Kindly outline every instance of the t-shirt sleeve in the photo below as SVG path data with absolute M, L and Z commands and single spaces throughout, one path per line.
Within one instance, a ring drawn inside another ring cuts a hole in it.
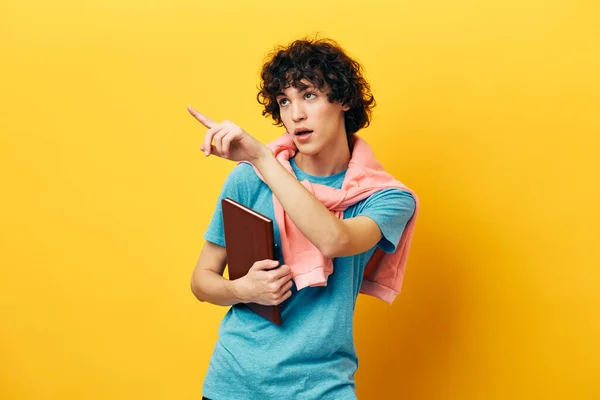
M 406 225 L 410 220 L 414 213 L 416 205 L 414 198 L 410 192 L 399 189 L 387 189 L 375 193 L 368 198 L 365 202 L 362 209 L 358 215 L 366 216 L 374 220 L 381 230 L 382 237 L 377 246 L 387 253 L 393 253 L 396 249 Z
M 246 163 L 241 163 L 234 168 L 227 177 L 224 183 L 216 204 L 212 217 L 204 236 L 205 240 L 216 244 L 225 247 L 224 231 L 222 213 L 222 199 L 228 197 L 243 204 L 247 204 L 250 189 L 247 184 L 254 181 L 258 178 L 252 166 Z

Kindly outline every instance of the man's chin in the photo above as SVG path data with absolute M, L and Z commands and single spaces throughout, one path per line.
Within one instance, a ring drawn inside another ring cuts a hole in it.
M 304 155 L 308 156 L 312 156 L 317 154 L 320 152 L 320 148 L 316 145 L 313 143 L 298 143 L 300 144 L 296 144 L 298 151 Z

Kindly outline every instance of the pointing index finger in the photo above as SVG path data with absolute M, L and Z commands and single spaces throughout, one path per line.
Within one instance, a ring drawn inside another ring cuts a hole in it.
M 212 128 L 213 126 L 217 124 L 216 122 L 204 115 L 199 112 L 189 105 L 187 108 L 189 112 L 192 116 L 206 127 L 208 128 Z

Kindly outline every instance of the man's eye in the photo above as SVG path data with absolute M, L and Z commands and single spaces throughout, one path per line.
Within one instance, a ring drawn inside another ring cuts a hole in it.
M 312 93 L 308 93 L 307 92 L 306 97 L 309 96 L 316 96 L 316 94 Z
M 283 99 L 278 103 L 282 106 L 286 104 L 282 104 L 287 101 L 289 101 L 287 99 Z

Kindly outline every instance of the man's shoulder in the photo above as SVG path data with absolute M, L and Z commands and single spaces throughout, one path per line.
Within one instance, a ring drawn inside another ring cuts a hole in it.
M 409 191 L 404 189 L 396 188 L 387 188 L 375 192 L 365 199 L 363 201 L 364 205 L 370 205 L 390 202 L 394 203 L 398 202 L 410 204 L 414 204 L 415 200 L 413 194 Z
M 246 205 L 264 191 L 270 190 L 268 186 L 261 179 L 257 174 L 253 166 L 248 163 L 240 163 L 233 168 L 228 175 L 224 183 L 223 188 L 221 193 L 221 197 L 229 197 Z
M 253 166 L 248 163 L 242 162 L 235 166 L 228 176 L 225 184 L 235 185 L 248 186 L 255 186 L 262 182 L 256 172 Z
M 255 170 L 251 163 L 244 162 L 240 162 L 233 168 L 229 175 L 230 177 L 238 179 L 245 179 L 254 177 L 258 178 Z

